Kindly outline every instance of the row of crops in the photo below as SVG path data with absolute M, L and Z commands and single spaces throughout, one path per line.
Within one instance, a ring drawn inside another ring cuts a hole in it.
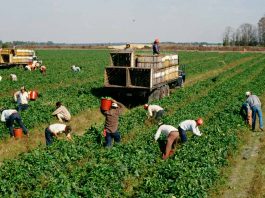
M 264 94 L 265 90 L 264 83 L 265 74 L 264 59 L 260 54 L 254 54 L 210 53 L 211 60 L 199 61 L 207 56 L 197 52 L 190 53 L 182 52 L 183 62 L 190 63 L 187 72 L 190 78 L 197 74 L 212 70 L 216 67 L 221 67 L 233 61 L 247 57 L 253 57 L 248 60 L 229 68 L 222 73 L 183 89 L 176 91 L 169 97 L 156 102 L 165 108 L 167 113 L 163 121 L 168 124 L 177 126 L 179 122 L 185 119 L 194 119 L 200 116 L 204 118 L 205 124 L 201 129 L 204 135 L 200 137 L 190 136 L 188 142 L 180 146 L 174 156 L 164 162 L 161 158 L 161 154 L 157 143 L 153 139 L 157 126 L 145 122 L 146 113 L 141 107 L 132 109 L 120 118 L 120 130 L 122 134 L 122 142 L 111 149 L 105 149 L 102 145 L 103 141 L 101 134 L 103 126 L 99 124 L 90 128 L 83 137 L 76 137 L 74 142 L 59 141 L 49 148 L 45 149 L 40 147 L 29 153 L 22 155 L 18 159 L 5 161 L 1 167 L 0 176 L 0 195 L 8 197 L 134 197 L 169 197 L 173 196 L 180 197 L 206 197 L 209 190 L 220 176 L 220 168 L 227 164 L 227 157 L 235 151 L 238 143 L 237 134 L 239 130 L 243 126 L 243 122 L 239 115 L 239 110 L 244 98 L 245 90 L 251 90 L 258 95 Z M 201 69 L 196 70 L 196 63 L 189 59 L 189 55 L 201 64 Z M 85 94 L 84 99 L 87 103 L 91 94 L 88 90 L 84 89 Z M 90 108 L 98 105 L 98 99 L 96 103 L 83 108 Z M 54 93 L 52 91 L 44 94 L 48 97 Z M 225 63 L 219 61 L 225 59 Z M 76 113 L 83 110 L 79 109 Z

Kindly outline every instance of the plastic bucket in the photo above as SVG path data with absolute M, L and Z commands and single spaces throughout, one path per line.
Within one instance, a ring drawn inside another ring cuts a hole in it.
M 39 96 L 38 95 L 37 91 L 31 91 L 29 95 L 29 99 L 32 100 L 37 100 L 35 99 Z
M 14 135 L 14 137 L 17 138 L 22 138 L 23 134 L 22 128 L 15 128 L 13 129 Z
M 110 109 L 112 104 L 112 101 L 110 99 L 102 98 L 101 101 L 101 109 L 106 111 Z

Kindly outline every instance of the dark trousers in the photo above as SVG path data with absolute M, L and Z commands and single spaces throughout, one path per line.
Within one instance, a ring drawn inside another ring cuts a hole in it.
M 117 131 L 114 133 L 110 133 L 112 132 L 107 131 L 105 139 L 106 141 L 106 147 L 110 147 L 112 144 L 112 137 L 116 143 L 119 143 L 121 139 L 120 133 Z
M 28 108 L 28 104 L 19 104 L 17 109 L 18 109 L 19 112 L 23 110 L 27 110 Z
M 156 112 L 155 117 L 155 119 L 160 121 L 164 113 L 164 110 L 159 110 L 161 111 Z
M 45 129 L 45 135 L 46 145 L 49 146 L 53 143 L 53 134 L 48 127 Z
M 18 124 L 22 129 L 25 135 L 26 133 L 27 135 L 28 131 L 24 124 L 23 123 L 21 118 L 19 114 L 17 113 L 13 113 L 13 115 L 12 113 L 6 121 L 6 125 L 9 130 L 10 135 L 11 137 L 14 136 L 13 127 L 15 120 Z
M 187 141 L 187 137 L 185 129 L 184 131 L 179 125 L 178 129 L 180 136 L 180 138 L 183 143 Z

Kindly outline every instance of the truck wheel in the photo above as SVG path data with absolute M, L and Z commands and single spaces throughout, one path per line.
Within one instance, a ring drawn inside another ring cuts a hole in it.
M 149 103 L 155 100 L 159 100 L 160 98 L 160 94 L 161 90 L 160 92 L 161 89 L 157 89 L 155 90 L 149 95 L 148 99 L 148 103 Z

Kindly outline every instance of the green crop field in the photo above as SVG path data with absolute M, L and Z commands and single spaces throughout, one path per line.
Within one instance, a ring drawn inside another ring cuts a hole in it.
M 265 77 L 265 58 L 263 54 L 255 53 L 183 52 L 179 52 L 180 62 L 186 65 L 187 81 L 184 88 L 174 91 L 170 96 L 155 102 L 165 108 L 166 112 L 163 122 L 176 126 L 184 119 L 195 119 L 200 116 L 204 118 L 204 124 L 200 129 L 203 135 L 199 137 L 189 135 L 187 143 L 179 146 L 175 154 L 167 160 L 162 160 L 158 144 L 154 140 L 154 136 L 157 126 L 146 121 L 146 111 L 141 107 L 133 108 L 121 116 L 119 126 L 123 141 L 109 149 L 103 148 L 103 139 L 101 135 L 103 125 L 99 123 L 89 128 L 83 136 L 75 136 L 73 142 L 57 141 L 49 148 L 39 147 L 28 153 L 23 154 L 14 159 L 4 161 L 1 165 L 0 176 L 0 197 L 173 197 L 207 197 L 207 193 L 220 178 L 221 168 L 227 165 L 229 156 L 236 152 L 239 143 L 238 136 L 242 128 L 246 128 L 243 121 L 239 114 L 245 91 L 251 90 L 258 95 L 264 95 L 265 91 L 264 81 Z M 30 109 L 22 114 L 23 119 L 29 130 L 38 124 L 51 122 L 51 113 L 54 108 L 54 103 L 60 99 L 69 109 L 76 116 L 84 110 L 98 108 L 101 100 L 92 91 L 103 86 L 103 68 L 109 64 L 108 51 L 76 50 L 40 50 L 38 55 L 47 67 L 47 76 L 43 77 L 38 71 L 26 72 L 19 68 L 14 68 L 0 71 L 2 77 L 0 99 L 0 106 L 15 108 L 12 98 L 13 92 L 23 85 L 30 89 L 37 89 L 40 94 L 40 99 L 30 103 Z M 7 80 L 9 73 L 16 73 L 18 77 L 18 83 Z M 72 73 L 70 66 L 74 64 L 83 68 L 79 73 Z M 2 139 L 8 136 L 5 126 L 1 124 L 0 128 Z

